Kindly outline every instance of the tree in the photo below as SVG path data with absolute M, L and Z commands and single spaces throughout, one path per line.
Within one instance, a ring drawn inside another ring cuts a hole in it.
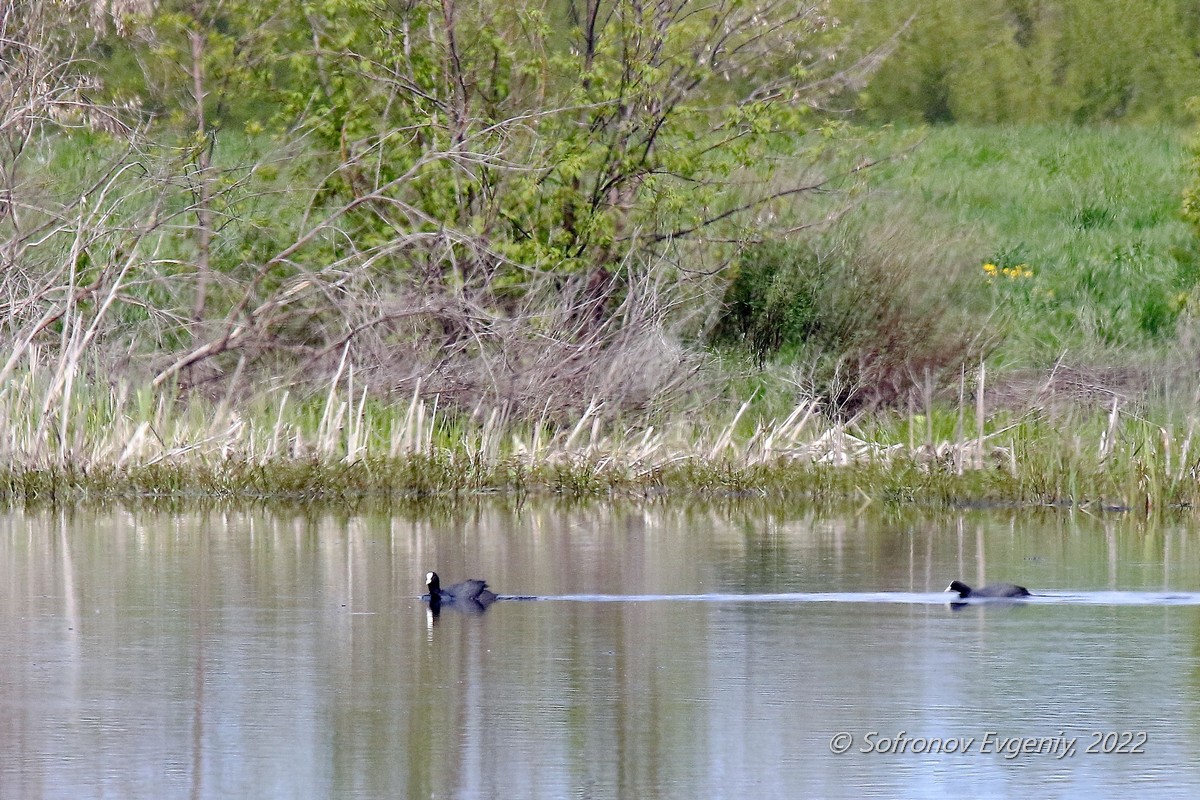
M 303 3 L 167 0 L 143 17 L 123 21 L 106 40 L 111 94 L 137 90 L 147 139 L 131 144 L 102 198 L 112 242 L 100 269 L 123 265 L 109 320 L 148 322 L 141 348 L 125 349 L 153 365 L 156 386 L 235 379 L 257 366 L 275 380 L 324 379 L 346 363 L 378 385 L 412 392 L 414 385 L 470 406 L 483 401 L 525 410 L 578 405 L 598 396 L 640 406 L 685 373 L 683 349 L 671 345 L 683 309 L 693 282 L 706 288 L 742 245 L 807 220 L 792 202 L 827 190 L 839 169 L 838 111 L 879 61 L 882 50 L 847 60 L 844 33 L 818 1 L 587 0 L 502 4 L 494 0 L 312 0 Z M 223 151 L 235 120 L 264 127 L 245 98 L 282 97 L 270 109 L 281 138 L 254 137 L 279 149 L 269 158 L 248 147 L 240 160 Z M 78 141 L 62 151 L 119 152 L 114 141 Z
M 289 55 L 286 66 L 296 127 L 316 144 L 326 179 L 293 242 L 260 265 L 221 333 L 180 359 L 161 378 L 265 334 L 264 326 L 303 312 L 305 335 L 332 324 L 343 331 L 326 339 L 346 348 L 376 336 L 372 354 L 430 341 L 413 320 L 431 321 L 438 364 L 425 377 L 462 374 L 444 365 L 455 357 L 490 358 L 516 371 L 523 336 L 531 359 L 542 360 L 548 338 L 576 354 L 582 344 L 602 371 L 606 346 L 619 334 L 618 288 L 639 285 L 647 269 L 686 241 L 695 253 L 766 235 L 759 210 L 775 201 L 817 191 L 826 184 L 810 175 L 785 186 L 771 181 L 770 159 L 809 159 L 836 147 L 837 122 L 819 112 L 861 82 L 883 55 L 877 51 L 846 64 L 839 58 L 843 34 L 820 4 L 775 0 L 734 0 L 717 4 L 599 0 L 555 6 L 422 0 L 398 4 L 381 0 L 326 0 L 280 8 L 296 38 L 314 45 Z M 330 299 L 368 289 L 378 301 L 353 308 Z M 566 372 L 564 355 L 545 376 Z M 535 388 L 524 402 L 546 396 Z

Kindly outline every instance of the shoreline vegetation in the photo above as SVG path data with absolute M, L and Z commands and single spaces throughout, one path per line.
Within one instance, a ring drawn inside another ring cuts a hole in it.
M 873 3 L 835 2 L 696 5 L 605 0 L 500 6 L 332 0 L 316 8 L 276 1 L 181 5 L 145 0 L 120 18 L 86 2 L 0 3 L 0 503 L 68 503 L 118 497 L 402 499 L 507 493 L 572 497 L 744 497 L 940 505 L 1044 504 L 1153 514 L 1200 505 L 1200 393 L 1195 348 L 1200 332 L 1200 187 L 1182 98 L 1200 92 L 1191 63 L 1200 24 L 1171 26 L 1159 12 L 1122 16 L 1084 0 L 1059 0 L 1040 11 L 951 0 L 948 15 L 879 17 Z M 1152 69 L 1113 68 L 1105 84 L 1079 31 L 1131 39 L 1122 57 L 1142 65 L 1145 37 L 1173 35 Z M 985 51 L 996 57 L 950 72 L 922 56 Z
M 494 414 L 479 422 L 443 412 L 421 398 L 381 404 L 362 391 L 331 389 L 319 402 L 295 403 L 285 391 L 276 405 L 234 408 L 201 402 L 171 403 L 126 386 L 115 394 L 76 390 L 44 426 L 21 399 L 35 400 L 10 382 L 0 394 L 0 409 L 7 434 L 0 455 L 0 499 L 10 504 L 35 505 L 126 499 L 393 501 L 462 499 L 499 493 L 572 499 L 690 497 L 900 504 L 938 507 L 1037 505 L 1148 515 L 1191 509 L 1200 504 L 1194 413 L 1176 424 L 1158 425 L 1121 409 L 1047 408 L 987 415 L 981 405 L 836 422 L 821 414 L 813 401 L 800 404 L 784 419 L 742 426 L 749 402 L 726 424 L 704 425 L 675 415 L 662 425 L 627 428 L 605 422 L 596 403 L 571 428 L 504 421 Z

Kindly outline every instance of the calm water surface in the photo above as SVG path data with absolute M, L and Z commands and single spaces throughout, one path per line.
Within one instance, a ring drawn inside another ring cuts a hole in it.
M 984 512 L 923 518 L 688 505 L 564 507 L 495 504 L 456 514 L 333 513 L 306 509 L 168 512 L 140 508 L 0 514 L 0 798 L 345 798 L 914 797 L 1099 797 L 1132 790 L 1149 797 L 1197 797 L 1200 787 L 1200 534 L 1195 525 L 1148 527 L 1132 519 L 1063 512 Z M 418 598 L 429 568 L 448 581 L 484 576 L 498 592 L 545 598 L 497 603 L 484 614 L 429 613 Z M 955 577 L 973 583 L 1016 580 L 1045 595 L 1028 603 L 948 606 L 939 592 Z

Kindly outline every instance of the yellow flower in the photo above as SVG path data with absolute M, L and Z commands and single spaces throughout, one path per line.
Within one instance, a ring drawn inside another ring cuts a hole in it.
M 994 264 L 988 263 L 983 267 L 986 274 L 990 277 L 999 274 L 1011 280 L 1014 280 L 1031 278 L 1034 274 L 1027 264 L 1021 264 L 1010 267 L 998 267 Z

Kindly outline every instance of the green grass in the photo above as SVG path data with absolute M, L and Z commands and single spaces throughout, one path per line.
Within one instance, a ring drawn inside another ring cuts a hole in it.
M 1180 216 L 1182 193 L 1188 181 L 1187 131 L 1169 128 L 1053 126 L 931 128 L 922 144 L 905 158 L 881 166 L 871 177 L 873 190 L 892 202 L 899 201 L 919 219 L 929 220 L 929 237 L 969 236 L 976 251 L 980 291 L 992 295 L 1004 336 L 994 362 L 1007 367 L 1047 367 L 1064 355 L 1072 362 L 1120 363 L 1169 346 L 1200 277 L 1200 264 L 1193 233 Z M 999 275 L 988 284 L 983 264 L 1022 269 L 1018 277 Z

